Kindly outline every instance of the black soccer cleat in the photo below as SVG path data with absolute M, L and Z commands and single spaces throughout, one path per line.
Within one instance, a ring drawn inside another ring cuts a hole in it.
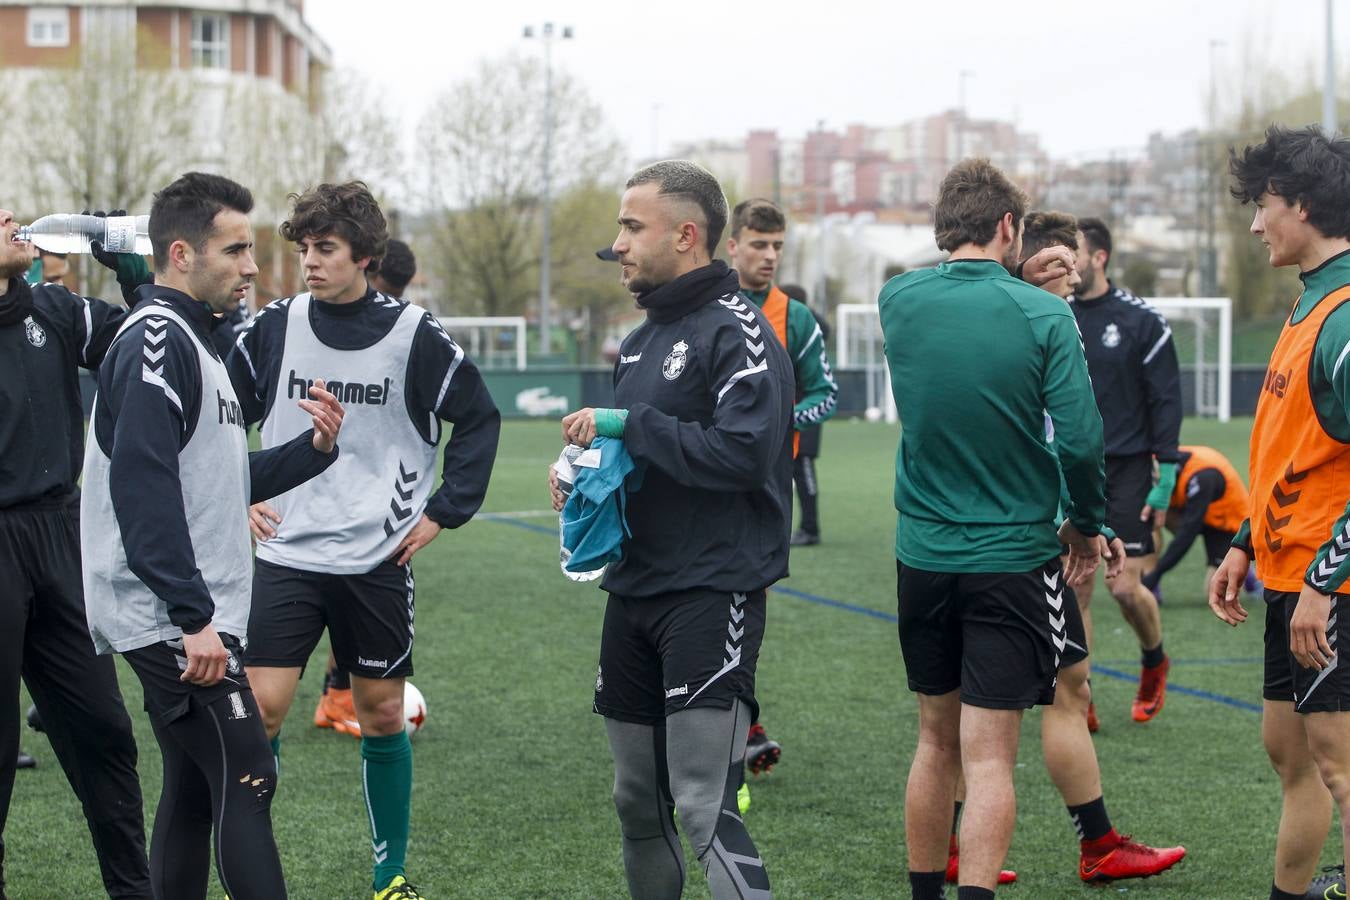
M 1323 874 L 1315 878 L 1304 895 L 1305 900 L 1344 900 L 1347 896 L 1347 885 L 1344 864 L 1339 865 L 1323 867 Z
M 754 775 L 770 772 L 779 761 L 781 756 L 781 746 L 776 742 L 768 738 L 764 726 L 757 722 L 751 726 L 747 739 L 745 763 L 747 769 Z
M 37 764 L 36 760 L 32 756 L 19 749 L 17 756 L 16 769 L 24 769 L 35 768 Z
M 818 545 L 821 541 L 819 534 L 805 531 L 799 529 L 790 536 L 790 546 L 805 546 Z
M 45 731 L 40 715 L 35 705 L 30 705 L 26 714 L 26 720 L 29 727 L 35 731 L 42 733 Z

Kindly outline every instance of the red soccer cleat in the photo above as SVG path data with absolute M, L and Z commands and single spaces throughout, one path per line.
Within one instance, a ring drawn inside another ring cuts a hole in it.
M 946 882 L 954 884 L 959 883 L 959 856 L 957 839 L 954 834 L 950 839 L 948 864 L 946 870 Z M 998 885 L 1010 884 L 1017 880 L 1017 872 L 1010 870 L 1000 870 L 997 881 Z
M 1167 675 L 1170 667 L 1170 659 L 1165 656 L 1161 664 L 1153 667 L 1146 667 L 1142 670 L 1137 694 L 1132 705 L 1132 717 L 1135 722 L 1148 722 L 1162 710 L 1165 700 Z
M 1098 732 L 1100 725 L 1098 717 L 1095 708 L 1095 703 L 1090 702 L 1086 714 L 1086 721 L 1089 732 L 1094 734 Z
M 745 762 L 745 767 L 755 776 L 770 772 L 781 758 L 781 746 L 768 737 L 762 724 L 756 722 L 750 727 L 747 739 Z
M 1155 848 L 1132 841 L 1130 835 L 1121 835 L 1113 829 L 1109 834 L 1095 841 L 1082 843 L 1079 876 L 1085 882 L 1105 882 L 1131 878 L 1147 878 L 1167 870 L 1182 860 L 1186 854 L 1185 847 Z

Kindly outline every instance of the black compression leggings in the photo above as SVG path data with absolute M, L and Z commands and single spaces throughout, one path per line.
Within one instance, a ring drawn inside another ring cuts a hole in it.
M 167 725 L 154 724 L 155 734 L 163 756 L 163 789 L 154 822 L 150 852 L 150 868 L 155 897 L 161 900 L 206 900 L 213 829 L 215 862 L 221 883 L 230 900 L 276 900 L 287 895 L 271 824 L 270 807 L 276 784 L 275 763 L 252 691 L 245 689 L 203 705 L 193 704 L 188 714 Z

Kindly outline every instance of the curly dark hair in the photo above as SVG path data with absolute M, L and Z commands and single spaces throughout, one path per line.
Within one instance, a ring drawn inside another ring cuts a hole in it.
M 324 183 L 302 194 L 291 193 L 287 198 L 293 205 L 291 216 L 279 226 L 279 232 L 286 241 L 295 243 L 307 239 L 337 234 L 351 245 L 353 260 L 383 257 L 388 240 L 388 231 L 385 217 L 366 184 L 358 180 L 341 184 Z
M 1023 220 L 1027 205 L 1027 197 L 1003 172 L 986 159 L 967 159 L 954 166 L 943 179 L 934 208 L 934 227 L 936 242 L 940 249 L 951 251 L 969 242 L 982 247 L 991 242 L 1004 215 L 1012 212 L 1014 228 Z
M 1326 237 L 1350 237 L 1350 139 L 1327 136 L 1319 126 L 1311 125 L 1295 129 L 1275 124 L 1268 128 L 1262 143 L 1248 146 L 1241 151 L 1229 147 L 1229 168 L 1233 179 L 1230 194 L 1244 204 L 1255 201 L 1263 194 L 1277 194 L 1290 204 L 1299 203 L 1308 213 L 1308 222 Z

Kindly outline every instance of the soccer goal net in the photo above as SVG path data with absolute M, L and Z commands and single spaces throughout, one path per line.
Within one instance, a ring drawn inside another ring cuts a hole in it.
M 836 342 L 835 363 L 840 370 L 858 370 L 862 372 L 865 395 L 863 399 L 866 416 L 870 419 L 882 418 L 891 423 L 898 421 L 884 349 L 884 340 L 877 306 L 873 304 L 840 304 L 836 309 Z
M 1231 414 L 1231 386 L 1232 304 L 1229 298 L 1170 298 L 1151 298 L 1146 301 L 1165 317 L 1171 329 L 1181 368 L 1186 413 L 1227 422 Z M 842 304 L 836 308 L 836 360 L 839 370 L 859 370 L 863 372 L 866 395 L 864 399 L 869 417 L 882 417 L 889 423 L 897 420 L 884 349 L 884 341 L 877 306 L 869 304 Z
M 471 356 L 480 369 L 526 369 L 526 318 L 517 316 L 451 317 L 443 316 L 437 319 L 455 341 Z
M 1168 297 L 1164 298 L 1147 298 L 1147 302 L 1163 315 L 1171 329 L 1182 373 L 1182 388 L 1187 397 L 1186 410 L 1188 414 L 1215 418 L 1226 423 L 1231 417 L 1232 339 L 1232 300 L 1225 297 L 1207 298 Z

